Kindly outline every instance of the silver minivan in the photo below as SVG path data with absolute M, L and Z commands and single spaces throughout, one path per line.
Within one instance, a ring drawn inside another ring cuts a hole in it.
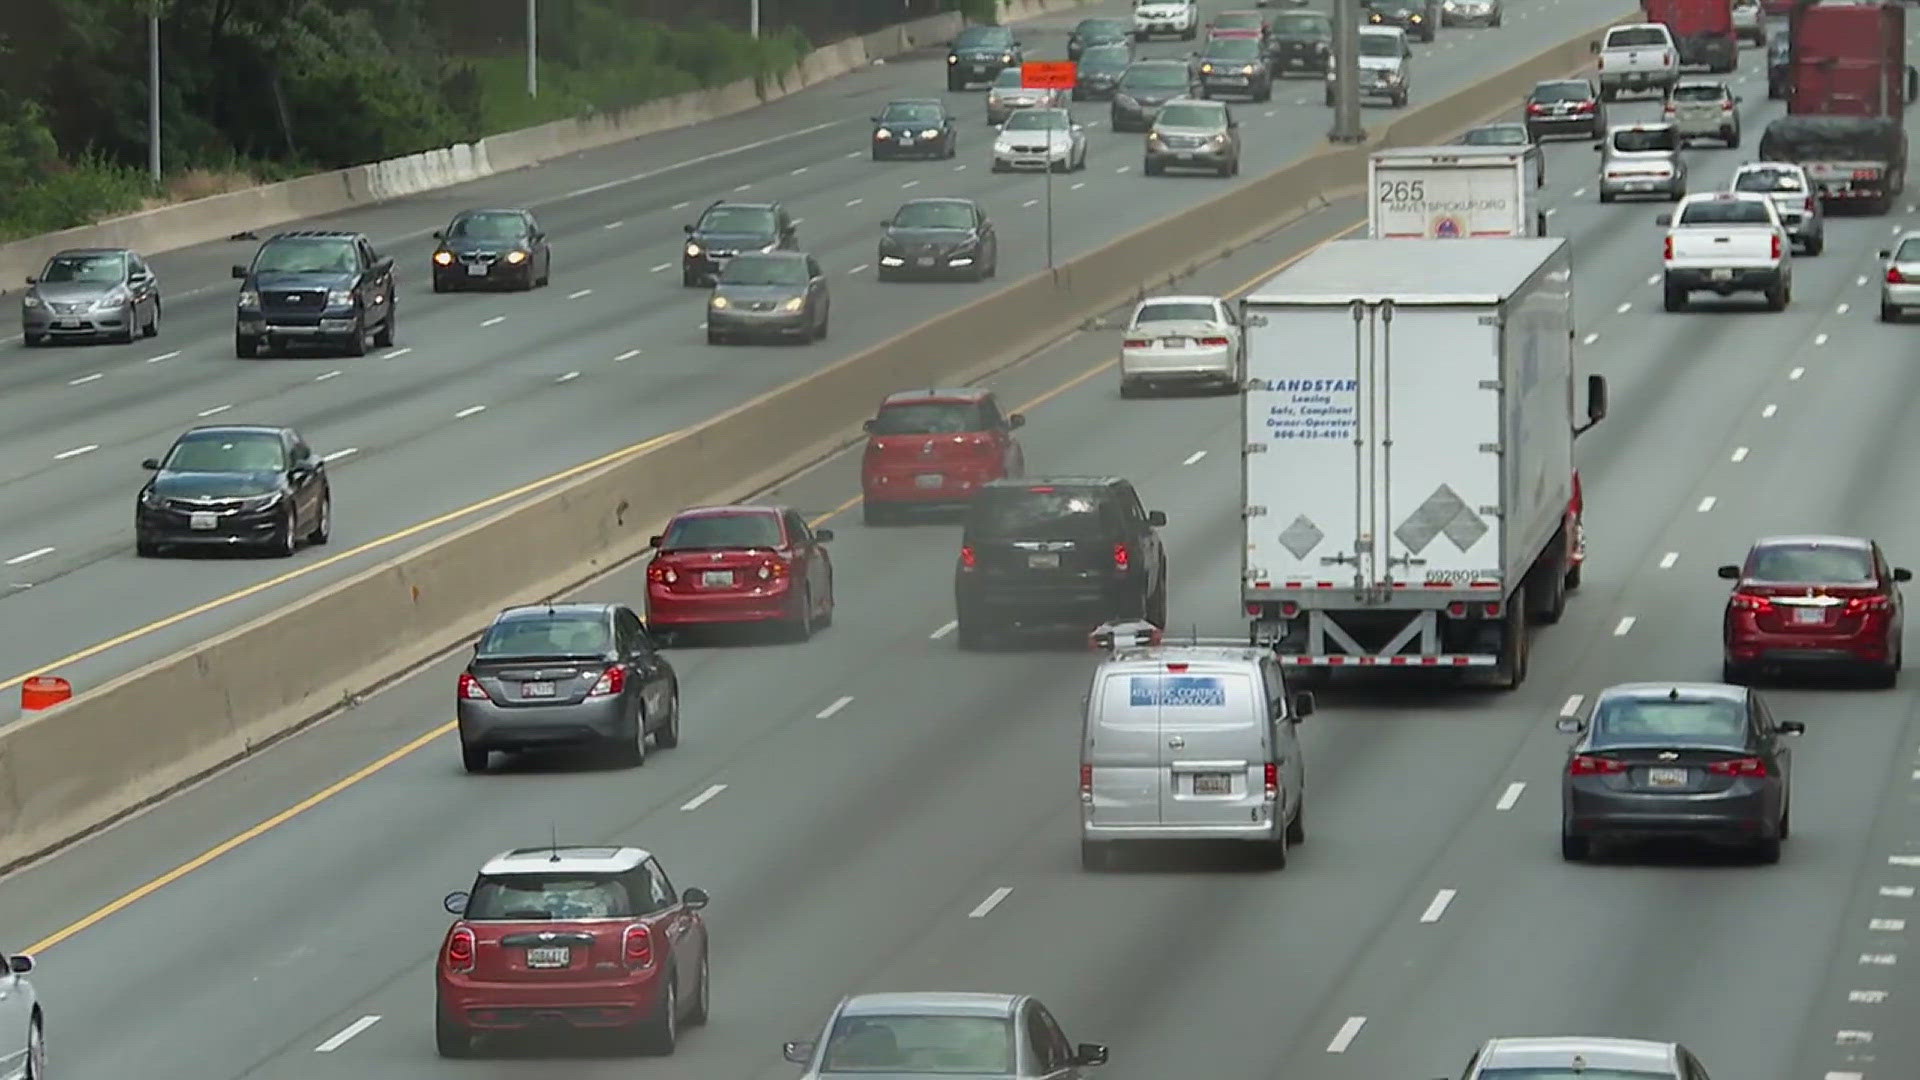
M 1085 704 L 1081 758 L 1082 866 L 1094 870 L 1106 868 L 1116 844 L 1161 841 L 1243 841 L 1261 844 L 1274 868 L 1284 868 L 1290 846 L 1303 840 L 1304 761 L 1296 727 L 1315 708 L 1312 693 L 1290 695 L 1274 653 L 1246 646 L 1156 645 L 1120 647 L 1095 670 Z

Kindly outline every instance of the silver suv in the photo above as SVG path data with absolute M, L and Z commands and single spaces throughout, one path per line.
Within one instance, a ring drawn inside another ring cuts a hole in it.
M 1148 175 L 1161 175 L 1169 168 L 1210 170 L 1223 177 L 1238 175 L 1240 169 L 1241 139 L 1237 120 L 1225 103 L 1192 99 L 1179 99 L 1169 103 L 1160 110 L 1146 137 L 1143 171 Z
M 1721 141 L 1730 149 L 1737 149 L 1741 143 L 1741 123 L 1738 107 L 1742 99 L 1734 94 L 1722 80 L 1687 78 L 1679 81 L 1669 91 L 1664 104 L 1664 119 L 1674 125 L 1682 140 L 1705 138 Z

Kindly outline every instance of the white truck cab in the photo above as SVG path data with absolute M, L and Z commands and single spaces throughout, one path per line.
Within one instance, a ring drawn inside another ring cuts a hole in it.
M 1603 101 L 1613 101 L 1623 92 L 1655 91 L 1664 94 L 1679 78 L 1679 55 L 1677 46 L 1668 27 L 1661 23 L 1638 23 L 1611 27 L 1602 40 L 1594 44 L 1601 97 Z

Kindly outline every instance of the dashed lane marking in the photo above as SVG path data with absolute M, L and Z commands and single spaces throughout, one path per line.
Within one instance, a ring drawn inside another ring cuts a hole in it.
M 387 360 L 396 359 L 414 352 L 413 347 L 401 347 L 383 355 L 380 359 Z
M 1788 377 L 1790 381 L 1797 381 L 1801 379 L 1805 372 L 1805 367 L 1795 367 L 1789 373 Z
M 1572 717 L 1578 713 L 1584 701 L 1584 696 L 1580 694 L 1572 694 L 1564 702 L 1559 712 L 1560 717 Z
M 932 632 L 929 636 L 929 640 L 937 640 L 942 638 L 953 632 L 957 627 L 957 622 L 953 621 L 949 621 Z
M 1516 805 L 1527 785 L 1523 782 L 1516 781 L 1508 784 L 1496 804 L 1496 811 L 1510 811 Z
M 314 381 L 319 382 L 326 381 L 338 377 L 342 374 L 342 370 L 336 369 L 324 373 L 315 377 Z
M 641 350 L 637 349 L 630 349 L 614 357 L 614 361 L 625 361 L 631 359 L 640 355 Z
M 175 350 L 152 357 L 146 359 L 145 363 L 157 363 L 180 356 L 180 351 Z
M 455 415 L 456 419 L 466 418 L 485 411 L 486 405 L 473 405 L 459 411 Z
M 228 411 L 233 406 L 226 404 L 222 404 L 196 412 L 196 416 L 200 418 L 207 418 Z
M 506 321 L 504 316 L 495 316 L 485 320 L 481 323 L 481 327 L 490 327 Z
M 1736 463 L 1744 461 L 1749 453 L 1749 448 L 1743 446 L 1735 448 L 1730 457 L 1731 462 Z
M 1590 332 L 1583 338 L 1583 345 L 1592 345 L 1598 341 L 1600 335 L 1596 332 Z
M 1697 512 L 1702 513 L 1706 513 L 1712 510 L 1717 501 L 1716 497 L 1712 496 L 1703 497 L 1697 507 Z
M 1206 456 L 1207 451 L 1203 450 L 1199 450 L 1187 457 L 1181 464 L 1188 466 L 1195 464 L 1201 460 Z
M 1659 569 L 1671 569 L 1677 561 L 1678 557 L 1678 552 L 1666 552 L 1658 563 Z
M 59 460 L 67 460 L 81 456 L 99 449 L 99 444 L 88 444 L 55 454 L 54 459 Z
M 376 1024 L 383 1018 L 378 1015 L 368 1015 L 362 1017 L 314 1048 L 316 1053 L 332 1053 L 347 1042 Z
M 1778 409 L 1777 404 L 1769 403 L 1763 409 L 1761 413 L 1762 418 L 1771 418 L 1777 413 Z
M 96 372 L 88 375 L 69 380 L 68 386 L 78 386 L 102 379 L 105 377 L 103 372 Z
M 1341 1025 L 1327 1047 L 1327 1052 L 1331 1054 L 1345 1053 L 1366 1023 L 1365 1016 L 1350 1016 Z
M 556 379 L 556 383 L 564 383 L 572 381 L 580 377 L 580 371 L 570 371 L 563 374 Z
M 1635 617 L 1631 616 L 1627 616 L 1620 619 L 1613 631 L 1614 636 L 1624 636 L 1629 633 L 1636 621 Z
M 710 786 L 680 807 L 683 812 L 688 812 L 696 810 L 707 803 L 727 789 L 727 784 L 716 783 Z
M 592 294 L 593 289 L 589 288 L 584 288 L 569 294 L 565 299 L 572 300 L 583 298 Z
M 51 546 L 45 546 L 5 560 L 5 566 L 18 566 L 45 556 L 54 552 L 57 549 Z
M 321 460 L 325 463 L 331 463 L 340 460 L 358 453 L 360 448 L 354 447 L 348 447 L 328 453 L 322 456 Z
M 1418 919 L 1423 924 L 1438 923 L 1457 894 L 1455 889 L 1440 889 Z
M 983 919 L 1002 903 L 1009 896 L 1012 891 L 1010 887 L 1002 886 L 996 888 L 979 904 L 969 912 L 969 919 Z
M 850 696 L 842 696 L 816 714 L 816 719 L 827 719 L 833 716 L 849 705 L 854 699 Z

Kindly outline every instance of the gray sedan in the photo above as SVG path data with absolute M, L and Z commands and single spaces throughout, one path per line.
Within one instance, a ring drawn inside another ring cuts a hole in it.
M 999 1080 L 1081 1080 L 1087 1069 L 1105 1064 L 1109 1053 L 1104 1044 L 1070 1043 L 1057 1020 L 1040 1001 L 1022 994 L 950 992 L 867 993 L 842 999 L 817 1038 L 787 1042 L 782 1049 L 786 1060 L 806 1067 L 806 1080 L 840 1076 L 911 1075 L 929 1080 L 941 1077 Z
M 831 303 L 823 269 L 814 257 L 800 252 L 780 251 L 736 256 L 723 267 L 710 295 L 707 318 L 707 343 L 719 345 L 736 338 L 774 337 L 805 342 L 827 337 Z
M 106 340 L 129 344 L 140 336 L 157 336 L 161 312 L 161 294 L 156 276 L 136 252 L 117 248 L 65 249 L 50 258 L 40 274 L 25 279 L 30 287 L 21 300 L 23 340 L 30 347 L 53 341 Z

